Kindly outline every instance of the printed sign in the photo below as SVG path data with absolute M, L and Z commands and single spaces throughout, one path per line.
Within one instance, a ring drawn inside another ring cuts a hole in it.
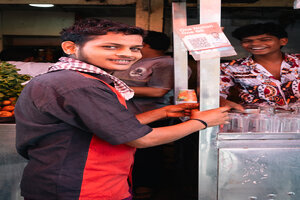
M 225 35 L 222 30 L 218 23 L 212 22 L 214 23 L 200 24 L 181 27 L 177 30 L 178 35 L 182 40 L 187 49 L 194 58 L 196 60 L 215 57 L 224 57 L 229 56 L 236 55 L 236 53 Z

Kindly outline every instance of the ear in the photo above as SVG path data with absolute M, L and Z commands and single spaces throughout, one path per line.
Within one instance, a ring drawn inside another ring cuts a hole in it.
M 62 42 L 61 46 L 64 52 L 69 55 L 77 53 L 76 52 L 76 44 L 74 42 L 70 41 L 66 41 Z
M 280 38 L 280 44 L 281 46 L 285 46 L 288 42 L 288 38 Z

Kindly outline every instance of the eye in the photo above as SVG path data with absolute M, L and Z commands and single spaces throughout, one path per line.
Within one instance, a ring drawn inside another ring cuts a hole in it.
M 116 46 L 101 46 L 106 49 L 113 50 L 119 48 Z
M 129 48 L 132 50 L 130 51 L 136 52 L 140 52 L 142 48 L 138 47 Z
M 261 39 L 261 41 L 271 41 L 273 39 L 269 38 L 265 38 Z

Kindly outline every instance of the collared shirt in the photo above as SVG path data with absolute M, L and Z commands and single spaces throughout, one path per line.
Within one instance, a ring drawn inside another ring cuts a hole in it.
M 230 90 L 233 86 L 238 93 L 240 103 L 249 104 L 266 104 L 274 106 L 285 106 L 297 102 L 300 97 L 299 86 L 300 88 L 300 76 L 299 78 L 300 70 L 300 54 L 285 54 L 284 59 L 281 65 L 281 73 L 280 80 L 275 79 L 272 74 L 259 64 L 254 61 L 251 56 L 245 58 L 234 60 L 229 63 L 224 63 L 221 65 L 220 88 L 220 95 L 227 99 L 230 94 Z
M 144 136 L 153 130 L 148 126 L 140 124 L 135 115 L 131 113 L 119 102 L 116 94 L 103 83 L 98 80 L 87 78 L 75 71 L 69 70 L 60 70 L 37 76 L 30 81 L 23 90 L 17 102 L 15 111 L 16 121 L 16 144 L 18 153 L 30 160 L 24 171 L 21 183 L 22 195 L 29 199 L 64 199 L 69 200 L 78 199 L 82 187 L 83 173 L 90 154 L 92 138 L 96 136 L 108 145 L 120 145 Z M 111 80 L 102 75 L 90 74 L 110 84 L 113 84 Z M 106 151 L 102 154 L 110 157 L 116 157 L 111 152 Z M 117 177 L 121 176 L 117 173 L 120 166 L 116 165 L 113 169 Z M 101 192 L 91 191 L 91 194 L 102 195 Z M 124 176 L 126 181 L 129 171 Z M 108 187 L 105 183 L 102 189 Z M 93 199 L 106 199 L 104 198 L 90 198 Z M 124 198 L 128 196 L 126 191 Z

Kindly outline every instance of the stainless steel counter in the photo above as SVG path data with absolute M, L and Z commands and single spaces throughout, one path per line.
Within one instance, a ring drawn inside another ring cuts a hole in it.
M 217 160 L 218 164 L 218 199 L 221 200 L 300 200 L 300 133 L 257 133 L 253 134 L 225 133 L 219 133 L 216 146 L 218 150 L 218 156 Z
M 24 199 L 20 195 L 20 182 L 23 170 L 26 164 L 26 160 L 17 154 L 15 147 L 15 124 L 0 124 L 0 200 L 20 200 Z

